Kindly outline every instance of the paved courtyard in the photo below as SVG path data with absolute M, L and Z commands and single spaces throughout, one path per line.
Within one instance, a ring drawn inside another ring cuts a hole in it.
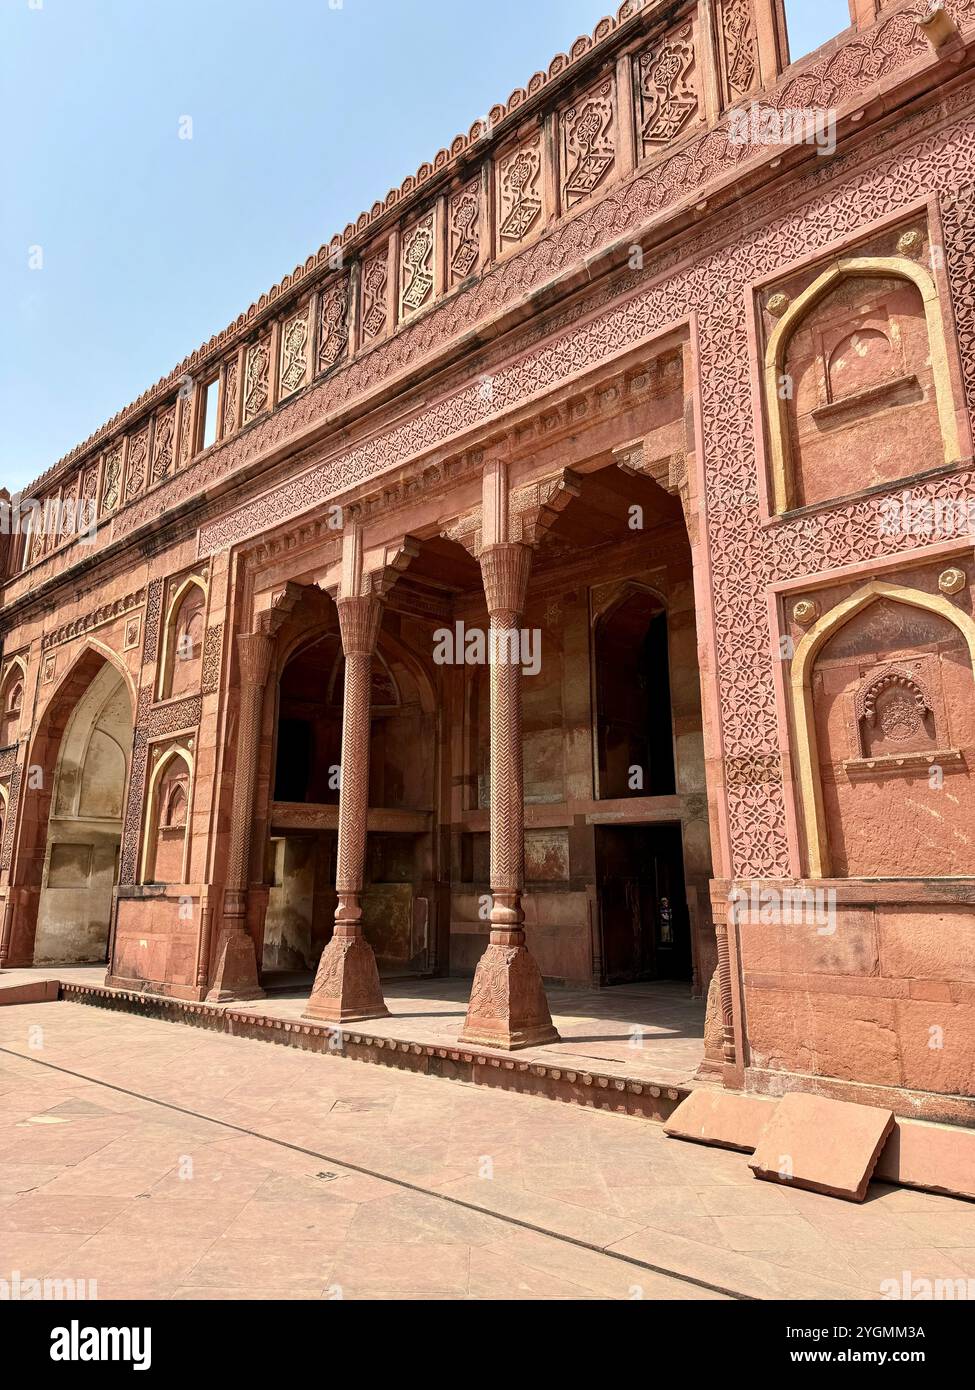
M 184 1026 L 62 1002 L 0 1007 L 0 1277 L 96 1279 L 99 1298 L 208 1299 L 302 1298 L 563 1299 L 878 1298 L 885 1279 L 975 1277 L 975 1205 L 877 1184 L 863 1207 L 755 1181 L 742 1155 L 678 1143 L 648 1122 L 200 1031 Z

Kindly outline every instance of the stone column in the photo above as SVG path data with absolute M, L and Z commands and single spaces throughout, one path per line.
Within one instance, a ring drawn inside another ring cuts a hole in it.
M 522 742 L 522 674 L 519 643 L 513 637 L 520 629 L 531 565 L 532 547 L 520 542 L 503 542 L 483 548 L 480 561 L 491 626 L 490 702 L 491 706 L 490 809 L 492 910 L 489 944 L 477 967 L 461 1042 L 510 1050 L 557 1041 L 538 966 L 527 949 L 522 904 L 524 881 L 524 788 Z
M 333 936 L 323 951 L 305 1017 L 337 1023 L 387 1016 L 374 953 L 362 931 L 362 906 L 368 811 L 371 666 L 382 615 L 382 600 L 376 593 L 338 598 L 337 604 L 345 661 L 343 720 L 336 890 L 338 897 Z
M 234 788 L 223 911 L 214 977 L 207 998 L 211 1001 L 260 998 L 265 996 L 260 986 L 253 939 L 247 929 L 247 911 L 254 796 L 263 699 L 271 662 L 273 640 L 264 630 L 249 634 L 239 634 L 237 638 L 241 686 Z

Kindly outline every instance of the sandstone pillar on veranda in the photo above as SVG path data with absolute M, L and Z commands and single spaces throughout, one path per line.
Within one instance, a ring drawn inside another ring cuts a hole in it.
M 531 545 L 518 542 L 504 542 L 486 546 L 479 555 L 490 621 L 490 863 L 492 902 L 489 944 L 477 966 L 461 1042 L 510 1050 L 557 1041 L 539 969 L 526 944 L 522 898 L 524 883 L 524 788 L 522 738 L 522 665 L 519 639 L 532 558 Z
M 273 649 L 273 639 L 266 631 L 259 631 L 249 634 L 238 634 L 237 641 L 240 676 L 240 704 L 226 883 L 215 970 L 207 998 L 212 1001 L 261 998 L 265 995 L 260 985 L 254 943 L 247 926 L 248 891 L 254 796 L 263 703 Z
M 345 665 L 336 889 L 338 898 L 333 936 L 322 953 L 305 1017 L 339 1023 L 387 1015 L 374 953 L 363 932 L 362 909 L 368 813 L 371 667 L 382 616 L 382 600 L 375 592 L 364 596 L 339 597 L 337 602 Z

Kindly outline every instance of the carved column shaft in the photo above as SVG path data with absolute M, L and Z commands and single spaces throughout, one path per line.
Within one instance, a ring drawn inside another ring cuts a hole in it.
M 518 639 L 533 554 L 527 545 L 510 544 L 491 547 L 481 554 L 481 567 L 491 626 L 490 715 L 491 733 L 490 766 L 491 805 L 490 810 L 491 839 L 492 939 L 500 944 L 523 944 L 521 897 L 524 885 L 524 782 L 522 736 L 522 672 Z
M 488 946 L 478 963 L 461 1041 L 509 1050 L 558 1040 L 546 1000 L 539 969 L 526 946 L 522 900 L 524 881 L 524 785 L 522 739 L 522 680 L 520 626 L 526 598 L 532 555 L 531 546 L 518 542 L 500 542 L 481 551 L 480 562 L 490 620 L 491 700 L 491 929 Z
M 361 921 L 361 897 L 363 886 L 367 830 L 369 772 L 371 665 L 382 615 L 381 601 L 375 596 L 342 598 L 337 603 L 345 659 L 342 746 L 336 885 L 339 901 L 336 916 L 336 931 L 349 935 Z
M 212 1000 L 241 999 L 263 997 L 259 981 L 254 944 L 247 930 L 249 865 L 261 715 L 274 641 L 265 631 L 250 634 L 239 634 L 237 640 L 241 683 L 234 786 L 222 920 L 215 972 L 208 998 Z M 201 973 L 206 963 L 201 961 Z
M 717 971 L 721 1009 L 722 1033 L 722 1050 L 725 1061 L 732 1065 L 736 1059 L 734 1032 L 730 951 L 727 925 L 722 922 L 716 922 L 716 936 L 718 967 Z
M 305 1017 L 338 1023 L 387 1015 L 374 954 L 362 932 L 362 907 L 368 812 L 371 666 L 382 617 L 382 600 L 377 594 L 339 598 L 337 604 L 345 661 L 342 749 L 336 884 L 338 900 L 333 935 L 322 954 Z
M 246 892 L 249 876 L 249 861 L 261 715 L 272 650 L 272 639 L 263 632 L 237 636 L 241 683 L 234 793 L 228 856 L 227 897 L 239 900 Z

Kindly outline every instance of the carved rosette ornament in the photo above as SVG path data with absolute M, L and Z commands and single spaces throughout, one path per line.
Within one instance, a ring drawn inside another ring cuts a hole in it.
M 247 929 L 248 875 L 261 713 L 273 647 L 272 637 L 264 630 L 249 634 L 239 634 L 237 639 L 240 674 L 240 707 L 237 737 L 237 750 L 222 923 L 214 975 L 207 998 L 212 1001 L 263 997 L 258 976 L 254 943 Z
M 538 966 L 526 947 L 522 901 L 524 881 L 524 787 L 522 741 L 522 672 L 517 635 L 525 602 L 532 558 L 531 546 L 517 542 L 506 542 L 485 547 L 479 556 L 491 627 L 490 703 L 491 707 L 490 783 L 491 873 L 492 906 L 489 944 L 478 963 L 461 1042 L 510 1050 L 557 1041 Z
M 952 567 L 942 572 L 939 577 L 939 588 L 946 596 L 953 596 L 965 588 L 967 584 L 966 574 L 960 568 Z
M 337 904 L 333 936 L 323 952 L 304 1017 L 338 1023 L 387 1015 L 373 949 L 363 936 L 362 909 L 368 806 L 371 666 L 382 616 L 382 599 L 376 593 L 338 598 L 337 605 L 345 662 L 342 749 L 336 882 Z

